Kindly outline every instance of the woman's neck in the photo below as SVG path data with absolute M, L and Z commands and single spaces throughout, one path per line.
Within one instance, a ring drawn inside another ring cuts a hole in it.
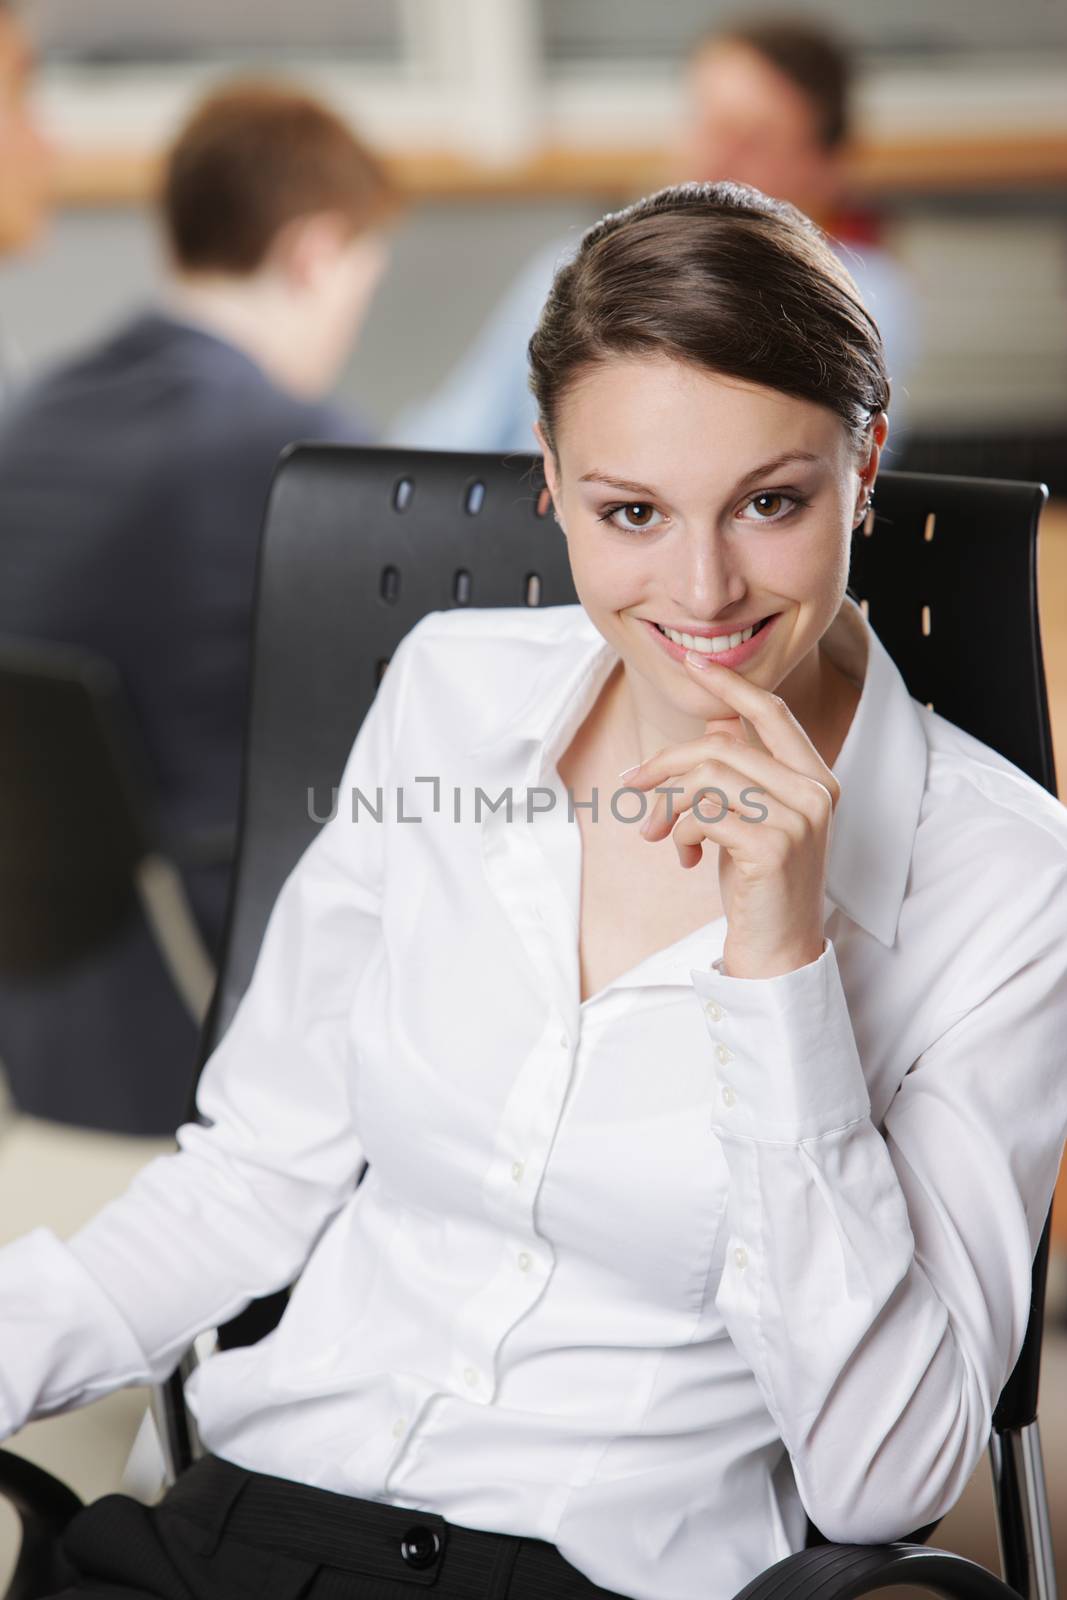
M 686 736 L 671 730 L 646 709 L 646 697 L 634 691 L 634 684 L 624 661 L 620 661 L 606 682 L 582 730 L 582 741 L 587 750 L 598 749 L 603 765 L 612 769 L 612 774 L 647 759 L 667 745 L 700 736 L 700 728 Z M 827 766 L 833 767 L 859 704 L 861 688 L 842 672 L 818 645 L 805 662 L 800 663 L 778 689 Z

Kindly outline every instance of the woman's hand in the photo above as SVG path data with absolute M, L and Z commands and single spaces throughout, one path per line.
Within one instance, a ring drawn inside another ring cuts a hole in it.
M 627 785 L 644 790 L 668 787 L 679 792 L 659 795 L 641 831 L 652 841 L 671 835 L 683 868 L 700 862 L 705 838 L 718 845 L 720 891 L 728 926 L 723 967 L 727 976 L 758 978 L 776 976 L 816 961 L 824 951 L 824 890 L 832 819 L 841 787 L 784 701 L 731 669 L 705 657 L 696 666 L 686 657 L 688 671 L 738 712 L 733 718 L 709 719 L 702 738 L 662 749 L 627 775 Z M 747 739 L 746 722 L 755 736 Z

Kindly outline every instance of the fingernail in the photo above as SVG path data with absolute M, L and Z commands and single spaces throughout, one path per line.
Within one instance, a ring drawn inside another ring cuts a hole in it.
M 686 661 L 690 664 L 698 668 L 707 668 L 710 658 L 707 653 L 695 650 L 689 650 L 686 654 Z
M 638 763 L 624 769 L 617 775 L 621 778 L 623 778 L 636 771 L 637 771 L 642 763 Z

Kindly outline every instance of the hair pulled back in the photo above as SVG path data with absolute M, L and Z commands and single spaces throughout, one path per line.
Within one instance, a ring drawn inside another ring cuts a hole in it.
M 723 182 L 672 185 L 600 219 L 583 234 L 576 255 L 558 269 L 528 350 L 531 388 L 538 405 L 542 429 L 555 454 L 560 404 L 571 385 L 591 367 L 614 356 L 665 355 L 723 376 L 750 382 L 822 404 L 839 415 L 858 454 L 863 449 L 871 419 L 889 406 L 890 386 L 879 327 L 863 305 L 856 283 L 830 247 L 822 230 L 795 206 L 742 183 Z

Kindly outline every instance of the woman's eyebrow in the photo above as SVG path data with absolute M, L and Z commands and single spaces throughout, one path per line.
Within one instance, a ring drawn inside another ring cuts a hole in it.
M 819 462 L 821 458 L 817 453 L 806 451 L 790 451 L 771 458 L 752 469 L 737 482 L 732 493 L 736 494 L 750 482 L 791 462 Z M 579 482 L 596 482 L 630 493 L 647 495 L 653 498 L 659 498 L 658 492 L 650 486 L 613 477 L 600 471 L 595 470 L 580 476 Z

